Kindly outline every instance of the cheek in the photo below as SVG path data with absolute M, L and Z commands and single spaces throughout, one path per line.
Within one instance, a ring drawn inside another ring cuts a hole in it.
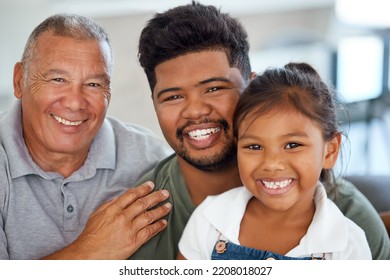
M 314 151 L 309 154 L 306 154 L 306 156 L 300 156 L 299 158 L 295 158 L 293 162 L 296 167 L 300 169 L 302 173 L 304 173 L 308 174 L 307 178 L 314 181 L 317 181 L 320 175 L 322 169 L 323 161 L 323 154 Z
M 34 96 L 39 94 L 39 92 L 40 92 L 44 89 L 44 85 L 41 83 L 33 83 L 31 86 L 30 90 L 30 94 Z
M 249 157 L 243 153 L 241 153 L 238 150 L 237 157 L 238 166 L 241 178 L 244 184 L 246 184 L 248 179 L 249 179 L 255 170 L 257 165 L 255 160 L 251 157 Z
M 41 94 L 43 88 L 38 86 L 27 90 L 23 93 L 22 103 L 24 104 L 24 108 L 25 112 L 27 112 L 26 107 L 30 108 L 29 109 L 28 111 L 36 111 L 36 112 L 45 110 L 54 103 L 55 99 L 55 96 L 48 94 Z
M 177 130 L 176 124 L 177 122 L 175 118 L 176 118 L 176 113 L 172 110 L 167 110 L 155 109 L 156 111 L 157 118 L 161 129 L 165 137 L 169 138 L 170 137 L 174 137 L 170 135 Z
M 227 100 L 224 101 L 226 102 L 220 102 L 215 106 L 219 107 L 221 112 L 224 112 L 224 115 L 228 116 L 231 120 L 233 117 L 233 116 L 236 106 L 238 102 L 239 96 L 233 95 Z
M 100 98 L 100 99 L 95 102 L 96 105 L 94 106 L 100 114 L 101 111 L 102 112 L 105 114 L 108 108 L 109 102 L 109 100 L 106 95 L 102 95 L 104 96 Z
M 88 108 L 94 112 L 97 116 L 99 118 L 104 118 L 108 108 L 109 104 L 109 99 L 106 93 L 88 93 L 84 95 L 84 99 L 87 104 Z

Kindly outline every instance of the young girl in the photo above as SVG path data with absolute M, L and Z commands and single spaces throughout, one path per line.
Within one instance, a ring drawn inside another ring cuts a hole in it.
M 180 252 L 178 258 L 195 259 L 341 259 L 371 259 L 371 253 L 363 230 L 343 215 L 334 203 L 327 198 L 325 187 L 332 188 L 334 180 L 331 170 L 337 161 L 341 140 L 341 135 L 338 128 L 334 100 L 334 92 L 323 83 L 318 74 L 310 65 L 302 63 L 290 63 L 283 68 L 269 69 L 252 81 L 239 100 L 234 118 L 234 127 L 238 150 L 237 158 L 240 175 L 244 187 L 239 187 L 217 196 L 208 197 L 194 212 L 185 229 L 179 245 Z

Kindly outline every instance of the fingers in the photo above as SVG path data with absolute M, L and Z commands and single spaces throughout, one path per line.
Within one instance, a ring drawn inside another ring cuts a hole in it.
M 166 190 L 160 190 L 162 191 L 157 191 L 140 198 L 139 198 L 130 205 L 127 206 L 123 211 L 127 216 L 128 217 L 134 219 L 140 215 L 143 215 L 146 219 L 151 220 L 149 221 L 155 220 L 152 213 L 156 213 L 155 211 L 151 211 L 145 212 L 150 209 L 156 205 L 165 201 L 169 196 L 169 192 Z M 160 211 L 156 212 L 160 213 Z
M 172 205 L 168 202 L 152 210 L 146 211 L 141 213 L 133 219 L 133 222 L 132 222 L 134 229 L 141 229 L 145 227 L 150 224 L 151 224 L 167 215 L 171 211 Z
M 118 207 L 119 208 L 124 208 L 129 204 L 131 204 L 133 200 L 137 199 L 137 197 L 141 197 L 149 193 L 153 190 L 154 186 L 153 182 L 149 181 L 148 181 L 143 184 L 137 187 L 130 189 L 126 192 L 125 193 L 106 202 L 99 207 L 96 212 L 101 212 L 106 210 L 109 206 L 114 205 Z
M 169 196 L 169 192 L 165 190 L 150 193 L 154 188 L 153 182 L 148 181 L 143 184 L 137 187 L 129 189 L 123 194 L 107 202 L 98 208 L 97 212 L 108 211 L 111 213 L 117 213 L 129 209 L 130 214 L 129 214 L 128 218 L 133 218 L 143 212 L 159 203 L 165 201 Z
M 154 223 L 168 214 L 173 206 L 169 202 L 152 209 L 151 208 L 163 202 L 169 197 L 169 192 L 166 190 L 157 191 L 150 193 L 153 189 L 155 184 L 149 181 L 137 187 L 129 190 L 106 206 L 107 211 L 112 213 L 115 215 L 119 215 L 119 214 L 125 218 L 131 226 L 131 230 L 136 237 L 138 231 Z M 157 224 L 147 229 L 146 236 L 152 236 L 156 233 L 155 229 L 162 227 Z
M 154 236 L 166 228 L 168 222 L 162 218 L 170 213 L 172 206 L 170 202 L 164 203 L 169 196 L 169 192 L 166 190 L 153 191 L 155 185 L 151 182 L 147 182 L 137 187 L 130 189 L 123 194 L 101 206 L 98 210 L 93 213 L 87 223 L 84 236 L 92 237 L 92 242 L 99 242 L 104 240 L 102 247 L 102 254 L 107 253 L 107 248 L 117 248 L 118 255 L 113 258 L 125 258 L 131 255 L 140 247 Z
M 130 235 L 134 238 L 133 242 L 136 246 L 137 249 L 142 245 L 153 237 L 157 234 L 165 229 L 167 225 L 167 221 L 161 218 L 168 214 L 173 206 L 169 203 L 167 203 L 161 206 L 160 206 L 153 210 L 145 212 L 144 214 L 137 217 L 133 222 L 133 229 L 140 228 L 134 235 Z
M 138 199 L 150 193 L 154 188 L 154 183 L 150 181 L 148 181 L 137 187 L 133 188 L 132 188 L 127 191 L 122 195 L 117 198 L 115 202 L 119 207 L 125 208 L 129 205 L 133 203 Z

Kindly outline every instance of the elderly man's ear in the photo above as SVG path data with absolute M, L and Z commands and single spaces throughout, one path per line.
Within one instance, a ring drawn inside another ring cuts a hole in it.
M 23 68 L 21 62 L 17 62 L 14 67 L 13 78 L 14 96 L 19 99 L 22 98 L 23 93 L 22 95 L 23 72 Z

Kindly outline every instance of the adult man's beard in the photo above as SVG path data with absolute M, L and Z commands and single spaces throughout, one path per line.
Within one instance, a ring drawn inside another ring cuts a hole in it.
M 236 161 L 236 144 L 232 144 L 225 147 L 224 150 L 217 154 L 211 156 L 198 158 L 199 159 L 191 158 L 185 150 L 181 149 L 177 154 L 179 156 L 183 158 L 187 162 L 194 167 L 203 171 L 215 171 L 223 168 L 227 166 Z

